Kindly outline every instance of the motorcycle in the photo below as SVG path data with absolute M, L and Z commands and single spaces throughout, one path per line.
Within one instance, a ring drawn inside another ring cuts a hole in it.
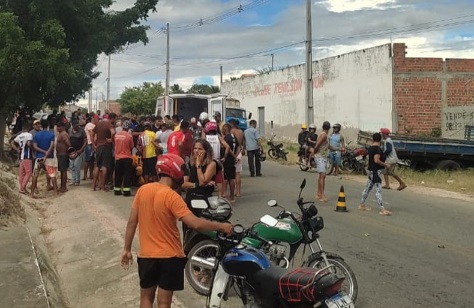
M 368 164 L 368 153 L 367 149 L 363 147 L 359 147 L 352 149 L 347 148 L 347 149 L 342 155 L 341 160 L 342 170 L 349 171 L 353 173 L 361 173 L 367 175 L 366 168 Z M 350 141 L 347 145 L 348 146 L 350 145 Z
M 305 248 L 308 246 L 311 253 L 307 259 L 303 262 L 302 266 L 317 268 L 332 266 L 332 271 L 341 276 L 345 277 L 343 288 L 345 292 L 355 304 L 358 293 L 358 286 L 356 277 L 352 270 L 342 257 L 336 254 L 327 252 L 323 249 L 319 240 L 319 236 L 318 232 L 324 228 L 324 222 L 322 216 L 317 216 L 318 211 L 313 202 L 306 202 L 301 198 L 301 194 L 306 184 L 306 178 L 301 183 L 297 204 L 301 212 L 298 218 L 294 213 L 289 212 L 284 209 L 276 216 L 278 223 L 277 227 L 271 226 L 267 224 L 259 222 L 253 225 L 251 231 L 264 240 L 260 240 L 255 237 L 246 237 L 242 239 L 242 244 L 262 250 L 273 264 L 283 268 L 289 268 L 290 264 L 294 264 L 294 258 L 299 247 L 303 244 Z M 214 267 L 216 254 L 203 258 L 190 253 L 188 255 L 188 263 L 193 263 L 206 268 L 208 271 Z M 267 204 L 271 207 L 279 206 L 276 200 L 270 200 Z M 318 248 L 318 252 L 310 244 L 316 242 Z M 193 199 L 191 203 L 192 207 L 198 206 Z M 266 245 L 267 241 L 271 241 L 271 245 Z M 213 252 L 218 251 L 215 245 Z M 214 240 L 213 245 L 217 244 Z M 212 241 L 207 243 L 211 245 Z
M 305 149 L 302 147 L 300 147 L 297 153 L 298 157 L 298 164 L 300 168 L 301 171 L 307 171 L 311 169 L 316 169 L 317 166 L 314 154 L 311 158 L 308 166 L 307 161 L 307 157 Z M 333 163 L 329 158 L 327 161 L 326 173 L 329 175 L 332 171 L 333 167 Z
M 212 281 L 211 291 L 207 298 L 206 308 L 220 308 L 223 299 L 227 301 L 229 288 L 233 285 L 244 306 L 250 308 L 272 308 L 276 307 L 289 308 L 317 307 L 330 308 L 355 308 L 352 300 L 340 289 L 345 277 L 339 277 L 329 269 L 334 265 L 319 269 L 311 268 L 303 268 L 285 269 L 271 264 L 267 257 L 262 251 L 243 243 L 243 238 L 254 238 L 271 246 L 271 242 L 260 237 L 252 229 L 246 230 L 240 225 L 235 225 L 232 237 L 226 237 L 222 235 L 218 236 L 219 251 Z M 278 220 L 268 215 L 261 217 L 261 223 L 273 228 L 285 228 Z
M 266 144 L 270 146 L 270 148 L 267 152 L 269 157 L 273 159 L 278 159 L 280 158 L 287 162 L 287 157 L 288 151 L 284 148 L 282 143 L 274 144 L 274 139 L 276 135 L 272 135 L 271 139 Z
M 185 275 L 192 288 L 201 295 L 207 295 L 209 291 L 210 279 L 215 262 L 218 248 L 217 241 L 217 232 L 201 232 L 191 229 L 186 228 L 183 233 L 183 243 L 184 251 L 188 258 L 185 268 Z M 223 222 L 228 221 L 232 215 L 232 207 L 229 201 L 215 196 L 208 197 L 195 195 L 193 200 L 191 201 L 193 213 L 197 216 L 216 221 Z

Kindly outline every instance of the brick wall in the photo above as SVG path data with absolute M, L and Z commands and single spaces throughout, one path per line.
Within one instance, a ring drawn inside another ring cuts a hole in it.
M 443 131 L 443 112 L 452 107 L 461 107 L 474 108 L 474 59 L 448 59 L 444 61 L 440 58 L 406 58 L 406 47 L 404 43 L 395 43 L 393 47 L 393 97 L 396 120 L 395 129 L 399 134 L 430 134 L 434 129 Z M 458 127 L 459 131 L 464 127 Z

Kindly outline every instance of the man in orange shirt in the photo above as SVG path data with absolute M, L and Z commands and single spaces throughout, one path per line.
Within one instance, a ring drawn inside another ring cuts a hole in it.
M 156 183 L 148 183 L 139 188 L 133 203 L 126 231 L 124 249 L 121 256 L 121 264 L 124 269 L 128 269 L 133 262 L 131 248 L 137 225 L 139 229 L 139 239 L 140 247 L 137 259 L 141 290 L 140 299 L 140 308 L 152 308 L 156 294 L 159 308 L 171 308 L 173 291 L 184 290 L 184 270 L 186 259 L 183 249 L 177 224 L 179 219 L 189 227 L 201 231 L 219 231 L 228 234 L 232 234 L 232 225 L 228 223 L 220 223 L 196 217 L 187 207 L 186 203 L 177 192 L 181 187 L 184 177 L 184 160 L 178 156 L 170 153 L 158 156 L 156 168 L 160 177 L 160 181 Z
M 124 121 L 122 125 L 122 130 L 114 135 L 114 141 L 115 163 L 114 191 L 115 195 L 131 196 L 132 172 L 133 167 L 132 162 L 132 151 L 134 147 L 133 139 L 132 135 L 128 132 L 129 126 L 129 121 Z

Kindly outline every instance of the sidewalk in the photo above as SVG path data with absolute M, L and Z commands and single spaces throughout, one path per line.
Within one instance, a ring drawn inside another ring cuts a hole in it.
M 37 264 L 35 255 L 26 226 L 22 224 L 18 226 L 13 226 L 0 230 L 0 275 L 2 278 L 0 281 L 0 308 L 14 308 L 18 307 L 27 308 L 48 308 L 48 304 Z

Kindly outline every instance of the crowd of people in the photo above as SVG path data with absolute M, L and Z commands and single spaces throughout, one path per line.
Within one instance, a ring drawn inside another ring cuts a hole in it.
M 34 197 L 39 194 L 38 177 L 41 173 L 45 173 L 47 186 L 46 190 L 57 194 L 67 192 L 68 185 L 79 186 L 83 180 L 92 180 L 91 187 L 93 191 L 108 191 L 113 189 L 115 195 L 131 196 L 131 187 L 159 181 L 156 166 L 158 155 L 168 153 L 180 156 L 186 163 L 186 174 L 184 186 L 187 190 L 187 195 L 198 194 L 211 195 L 215 190 L 221 198 L 226 198 L 232 203 L 242 194 L 242 158 L 247 152 L 250 176 L 262 176 L 260 158 L 260 154 L 263 150 L 258 133 L 255 120 L 250 121 L 250 128 L 243 132 L 238 125 L 238 120 L 231 119 L 228 124 L 223 122 L 221 114 L 217 112 L 211 117 L 205 112 L 200 113 L 199 118 L 184 119 L 178 115 L 139 117 L 133 114 L 130 118 L 118 116 L 114 113 L 89 113 L 83 114 L 79 111 L 73 112 L 70 119 L 55 110 L 44 120 L 31 119 L 22 123 L 22 131 L 11 138 L 11 147 L 18 152 L 20 165 L 19 177 L 20 192 Z M 31 179 L 30 192 L 26 188 Z M 55 173 L 59 173 L 58 181 Z

